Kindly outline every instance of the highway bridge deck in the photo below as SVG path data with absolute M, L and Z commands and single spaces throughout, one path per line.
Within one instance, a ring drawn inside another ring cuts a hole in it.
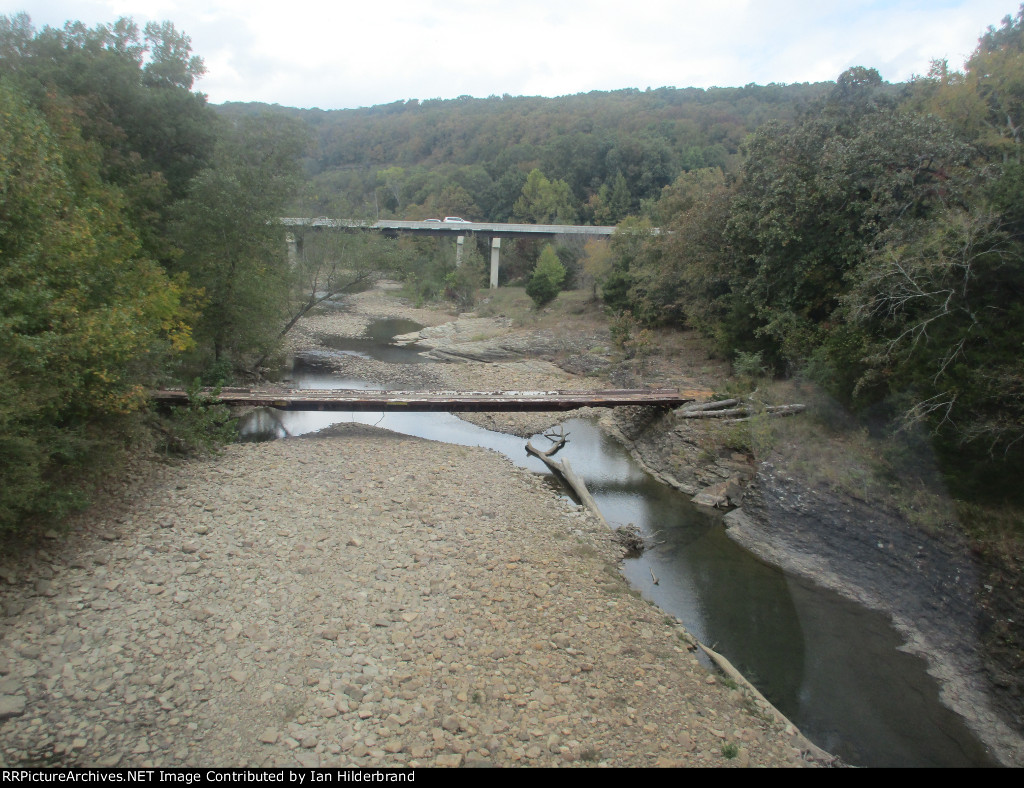
M 711 395 L 707 391 L 668 389 L 599 390 L 593 391 L 506 391 L 484 392 L 454 391 L 328 390 L 263 390 L 227 388 L 220 390 L 217 400 L 231 406 L 260 406 L 292 411 L 435 412 L 530 412 L 567 411 L 587 407 L 650 406 L 673 408 Z M 188 405 L 188 393 L 180 390 L 162 390 L 151 395 L 155 402 L 171 406 Z

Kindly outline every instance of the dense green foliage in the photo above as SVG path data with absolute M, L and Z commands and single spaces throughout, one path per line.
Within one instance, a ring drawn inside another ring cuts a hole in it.
M 770 118 L 792 119 L 805 104 L 821 96 L 828 85 L 748 86 L 742 88 L 626 90 L 554 98 L 496 96 L 484 99 L 410 101 L 364 109 L 325 111 L 229 103 L 217 109 L 228 118 L 269 111 L 302 121 L 313 133 L 315 142 L 306 163 L 311 189 L 303 209 L 313 216 L 423 218 L 456 215 L 481 221 L 542 220 L 613 224 L 631 214 L 652 209 L 664 186 L 671 184 L 681 172 L 708 167 L 732 169 L 746 135 Z
M 186 347 L 190 341 L 181 285 L 143 255 L 141 244 L 129 225 L 123 193 L 101 179 L 98 146 L 88 144 L 60 105 L 50 107 L 51 120 L 31 105 L 7 79 L 0 79 L 0 398 L 0 528 L 11 527 L 28 514 L 41 511 L 59 514 L 79 498 L 73 470 L 93 464 L 103 452 L 114 422 L 145 405 L 144 381 L 152 378 L 163 352 Z
M 724 354 L 757 353 L 777 374 L 809 374 L 841 401 L 903 425 L 925 424 L 934 431 L 954 478 L 964 484 L 1014 468 L 1024 454 L 1024 184 L 1018 123 L 1024 121 L 1024 9 L 987 33 L 961 75 L 942 63 L 895 95 L 872 68 L 845 71 L 830 92 L 793 121 L 764 123 L 744 144 L 742 165 L 728 177 L 709 171 L 684 173 L 664 195 L 656 214 L 667 219 L 668 234 L 638 236 L 636 223 L 623 224 L 615 245 L 613 272 L 604 283 L 605 300 L 618 309 L 629 309 L 646 322 L 692 325 L 715 337 Z
M 174 237 L 183 252 L 173 265 L 188 274 L 189 281 L 203 290 L 204 309 L 195 331 L 201 357 L 211 357 L 218 368 L 244 367 L 251 359 L 264 357 L 272 348 L 287 317 L 293 270 L 287 258 L 284 235 L 277 221 L 281 207 L 299 186 L 298 160 L 305 144 L 300 130 L 279 118 L 268 121 L 246 119 L 223 131 L 210 165 L 192 179 L 184 199 L 175 204 Z
M 136 438 L 148 414 L 147 389 L 186 374 L 238 368 L 277 338 L 289 315 L 294 281 L 287 267 L 282 230 L 271 225 L 298 182 L 301 136 L 280 128 L 277 121 L 223 124 L 192 87 L 204 64 L 190 53 L 189 39 L 167 22 L 139 28 L 127 19 L 89 29 L 79 23 L 36 31 L 24 14 L 0 21 L 0 530 L 14 528 L 31 518 L 58 516 L 85 500 L 90 482 Z M 172 447 L 196 442 L 174 434 L 181 426 L 160 424 L 158 432 Z

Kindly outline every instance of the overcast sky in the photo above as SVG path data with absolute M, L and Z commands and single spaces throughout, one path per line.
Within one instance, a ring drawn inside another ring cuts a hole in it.
M 959 69 L 985 29 L 1020 8 L 1011 0 L 541 0 L 394 0 L 379 2 L 340 0 L 85 0 L 0 0 L 0 14 L 29 13 L 36 28 L 78 19 L 91 26 L 129 15 L 138 23 L 168 20 L 191 37 L 194 52 L 204 59 L 208 72 L 195 86 L 213 102 L 254 101 L 328 109 L 368 106 L 401 100 L 511 94 L 553 96 L 632 87 L 703 87 L 833 80 L 848 66 L 876 67 L 887 81 L 902 81 L 927 71 L 931 59 L 946 58 Z

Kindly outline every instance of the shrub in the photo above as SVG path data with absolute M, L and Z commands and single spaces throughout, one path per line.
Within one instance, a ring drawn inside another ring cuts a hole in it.
M 202 390 L 202 381 L 197 377 L 187 389 L 189 400 L 188 407 L 174 407 L 166 424 L 158 426 L 158 430 L 164 435 L 164 452 L 190 455 L 216 451 L 223 445 L 234 441 L 237 437 L 237 419 L 233 417 L 228 407 L 217 400 L 220 390 L 219 386 L 208 393 Z
M 566 269 L 559 259 L 553 248 L 549 245 L 544 248 L 532 275 L 526 287 L 526 291 L 538 309 L 553 301 L 557 296 L 566 277 Z

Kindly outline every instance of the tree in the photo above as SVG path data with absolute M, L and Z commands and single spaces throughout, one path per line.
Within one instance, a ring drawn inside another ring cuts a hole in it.
M 526 287 L 526 292 L 534 302 L 535 306 L 539 309 L 554 300 L 560 291 L 561 287 L 566 275 L 566 270 L 560 261 L 554 248 L 550 245 L 545 245 L 532 275 Z
M 165 241 L 168 205 L 183 196 L 189 180 L 209 162 L 214 140 L 214 115 L 203 94 L 190 92 L 194 81 L 205 71 L 201 59 L 191 55 L 189 38 L 168 22 L 147 24 L 144 35 L 129 17 L 90 29 L 79 22 L 68 22 L 63 29 L 45 28 L 37 34 L 26 14 L 12 18 L 0 17 L 0 71 L 9 74 L 32 104 L 43 109 L 49 104 L 62 105 L 61 113 L 74 116 L 82 138 L 99 146 L 99 173 L 105 181 L 116 186 L 127 198 L 125 207 L 148 254 L 163 262 L 175 254 Z
M 402 203 L 402 190 L 405 182 L 406 174 L 404 169 L 400 167 L 390 167 L 377 173 L 378 190 L 384 190 L 379 202 L 390 211 L 400 211 Z
M 658 235 L 649 237 L 632 255 L 625 306 L 644 323 L 695 327 L 716 338 L 728 351 L 735 347 L 729 332 L 747 334 L 749 326 L 742 316 L 748 310 L 733 285 L 741 280 L 724 234 L 729 221 L 733 192 L 726 187 L 722 173 L 717 170 L 703 170 L 682 174 L 673 185 L 664 189 L 662 201 L 654 211 L 663 217 L 676 213 Z
M 1024 448 L 1024 356 L 1020 353 L 1024 327 L 1024 250 L 1002 229 L 998 216 L 976 210 L 951 209 L 932 221 L 916 223 L 888 240 L 858 271 L 852 288 L 843 300 L 851 323 L 865 334 L 866 368 L 854 391 L 868 400 L 891 397 L 904 424 L 927 423 L 954 445 L 973 444 L 994 455 Z
M 195 81 L 207 72 L 201 58 L 191 55 L 191 41 L 188 36 L 176 30 L 171 22 L 165 21 L 160 23 L 148 22 L 144 30 L 146 50 L 149 54 L 149 59 L 143 70 L 143 81 L 149 85 L 191 90 Z
M 451 183 L 444 187 L 437 199 L 438 215 L 449 216 L 471 217 L 477 215 L 479 210 L 469 194 L 463 187 L 457 184 Z
M 1015 17 L 1005 16 L 999 29 L 990 26 L 966 65 L 967 77 L 966 84 L 983 103 L 986 111 L 984 121 L 992 134 L 988 141 L 994 150 L 1006 157 L 1012 157 L 1019 162 L 1021 158 L 1020 149 L 1024 132 L 1024 4 Z
M 318 305 L 345 292 L 371 284 L 380 275 L 402 272 L 407 268 L 408 256 L 395 240 L 373 233 L 349 233 L 326 230 L 312 230 L 305 232 L 299 230 L 298 234 L 302 241 L 302 250 L 292 269 L 292 288 L 288 319 L 277 333 L 277 339 L 283 338 L 301 318 Z M 253 364 L 253 368 L 259 367 L 267 357 L 266 352 Z
M 615 312 L 620 312 L 629 308 L 629 290 L 632 283 L 632 270 L 635 263 L 647 250 L 653 229 L 648 220 L 631 217 L 619 223 L 610 241 L 612 256 L 611 272 L 606 276 L 602 285 L 602 297 L 607 307 Z
M 529 174 L 521 196 L 514 205 L 513 215 L 515 219 L 540 224 L 572 224 L 576 219 L 576 211 L 572 203 L 572 197 L 568 184 L 561 180 L 549 181 L 540 170 L 534 169 Z
M 100 177 L 101 150 L 83 139 L 70 113 L 45 117 L 8 80 L 0 78 L 0 415 L 0 528 L 12 528 L 31 515 L 59 515 L 80 501 L 85 471 L 100 467 L 113 456 L 127 419 L 145 406 L 147 387 L 157 380 L 167 355 L 191 345 L 183 282 L 169 279 L 158 265 L 145 257 L 128 219 L 122 194 Z
M 618 172 L 611 187 L 604 183 L 591 199 L 589 203 L 595 223 L 605 225 L 614 225 L 626 217 L 630 211 L 632 202 L 627 183 L 622 173 Z
M 298 125 L 281 117 L 246 118 L 225 129 L 214 156 L 214 165 L 201 172 L 191 183 L 187 197 L 177 205 L 176 236 L 184 254 L 176 264 L 204 294 L 205 304 L 195 332 L 204 363 L 248 372 L 254 360 L 265 358 L 277 342 L 281 328 L 288 320 L 293 277 L 286 255 L 283 229 L 278 222 L 284 203 L 296 192 L 299 182 L 298 161 L 306 146 L 306 137 Z
M 598 297 L 598 290 L 612 271 L 612 252 L 607 240 L 591 239 L 585 243 L 582 267 L 585 276 L 592 288 L 592 298 L 596 301 Z

